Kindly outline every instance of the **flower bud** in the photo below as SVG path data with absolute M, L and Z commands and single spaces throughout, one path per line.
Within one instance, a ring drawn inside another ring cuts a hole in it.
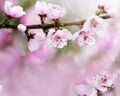
M 27 29 L 25 25 L 21 24 L 20 23 L 17 27 L 18 31 L 24 33 L 26 30 Z

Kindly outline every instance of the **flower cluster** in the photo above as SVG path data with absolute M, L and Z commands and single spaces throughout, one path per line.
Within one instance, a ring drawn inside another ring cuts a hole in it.
M 97 16 L 93 16 L 89 18 L 85 21 L 85 22 L 80 31 L 75 33 L 75 34 L 72 35 L 67 29 L 63 29 L 58 27 L 54 29 L 51 29 L 47 30 L 46 42 L 45 42 L 47 46 L 53 47 L 62 48 L 67 45 L 67 41 L 72 39 L 73 41 L 76 40 L 79 46 L 91 45 L 95 44 L 95 39 L 98 35 L 98 37 L 103 37 L 105 35 L 106 31 L 106 27 L 105 20 Z M 52 21 L 56 21 L 55 22 L 60 20 L 60 18 L 64 16 L 66 12 L 66 10 L 63 6 L 63 9 L 61 6 L 50 4 L 47 5 L 45 2 L 39 2 L 39 0 L 36 4 L 36 10 L 39 16 L 42 17 L 48 18 L 54 20 Z
M 113 88 L 114 84 L 115 77 L 113 76 L 115 75 L 112 75 L 106 72 L 107 71 L 103 71 L 99 73 L 96 75 L 96 76 L 91 79 L 92 80 L 87 81 L 87 83 L 83 84 L 76 85 L 75 88 L 76 93 L 81 96 L 97 96 L 97 94 L 102 94 L 106 92 L 108 90 L 112 88 Z
M 78 32 L 76 32 L 73 36 L 73 40 L 77 40 L 78 45 L 82 46 L 91 45 L 95 44 L 95 38 L 96 36 L 103 37 L 105 35 L 106 31 L 106 29 L 105 25 L 106 27 L 105 20 L 97 16 L 93 16 L 93 17 L 88 18 L 82 27 L 82 29 Z
M 114 7 L 111 7 L 105 4 L 100 4 L 98 7 L 97 14 L 98 16 L 92 16 L 86 20 L 85 21 L 84 23 L 80 24 L 81 26 L 80 30 L 72 35 L 71 32 L 66 29 L 60 28 L 65 25 L 63 24 L 65 23 L 61 23 L 60 19 L 64 16 L 65 16 L 66 12 L 67 12 L 65 7 L 63 6 L 58 5 L 49 3 L 50 4 L 48 4 L 44 2 L 37 1 L 35 6 L 35 10 L 39 17 L 40 17 L 42 29 L 44 33 L 44 36 L 41 35 L 40 36 L 41 32 L 37 33 L 31 34 L 31 32 L 29 32 L 28 28 L 29 27 L 22 24 L 18 24 L 17 27 L 18 31 L 22 32 L 23 34 L 24 32 L 27 37 L 29 42 L 28 44 L 28 48 L 33 51 L 38 49 L 41 45 L 44 39 L 45 46 L 46 45 L 52 47 L 62 48 L 67 45 L 67 41 L 70 40 L 76 41 L 77 43 L 80 47 L 82 46 L 91 45 L 95 44 L 97 36 L 98 37 L 104 37 L 106 33 L 106 24 L 104 19 L 99 16 L 104 14 L 111 16 L 111 14 L 113 14 Z M 19 6 L 13 6 L 13 4 L 11 2 L 7 1 L 5 1 L 5 8 L 4 6 L 5 12 L 8 18 L 6 20 L 13 18 L 19 18 L 26 14 L 23 10 L 23 8 Z M 55 23 L 52 23 L 53 24 L 52 26 L 54 27 L 46 27 L 46 25 L 50 25 L 51 23 L 47 23 L 46 20 L 47 19 L 51 20 Z M 40 37 L 42 36 L 42 38 Z M 37 36 L 37 40 L 36 38 Z M 5 23 L 6 25 L 6 22 Z
M 44 2 L 41 2 L 37 1 L 36 6 L 35 6 L 37 14 L 41 16 L 46 17 L 53 20 L 58 20 L 63 17 L 66 13 L 66 11 L 65 7 L 60 7 L 62 6 L 52 4 L 48 4 Z
M 35 7 L 36 11 L 38 15 L 38 17 L 39 15 L 41 19 L 41 23 L 45 23 L 44 19 L 45 20 L 47 18 L 52 20 L 56 22 L 57 20 L 57 23 L 60 19 L 61 18 L 66 14 L 66 10 L 65 7 L 60 7 L 62 6 L 52 4 L 48 4 L 44 2 L 37 1 Z M 46 37 L 45 35 L 43 39 L 45 40 L 44 44 L 49 46 L 52 47 L 62 48 L 67 45 L 67 41 L 71 39 L 72 38 L 72 34 L 66 29 L 63 29 L 58 27 L 54 29 L 43 30 L 46 32 Z M 30 44 L 29 49 L 32 50 L 30 49 L 34 50 L 38 49 L 41 43 L 40 42 L 38 43 L 39 42 L 34 42 L 34 44 L 30 43 L 37 40 L 35 39 L 37 38 L 33 38 L 36 40 L 33 40 L 33 39 L 29 41 L 29 46 Z M 36 35 L 38 34 L 35 34 L 35 37 L 40 37 Z M 40 39 L 39 41 L 41 41 Z M 33 46 L 35 47 L 32 47 Z

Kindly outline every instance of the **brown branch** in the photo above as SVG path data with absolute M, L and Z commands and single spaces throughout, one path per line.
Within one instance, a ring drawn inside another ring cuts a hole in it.
M 50 24 L 44 24 L 44 27 L 42 24 L 34 25 L 26 25 L 27 29 L 43 29 L 43 28 L 47 29 L 56 27 L 56 24 L 54 23 Z M 69 22 L 60 24 L 59 27 L 68 26 L 79 26 L 83 25 L 86 20 L 79 20 L 81 21 Z M 17 29 L 17 25 L 4 24 L 0 24 L 0 28 L 6 28 Z M 108 16 L 100 16 L 101 18 L 106 19 L 111 18 Z
M 35 25 L 26 25 L 27 27 L 27 29 L 40 29 L 45 27 L 47 29 L 51 28 L 56 27 L 55 24 L 56 23 L 51 23 L 53 24 L 45 24 L 43 27 L 41 24 Z M 68 26 L 74 26 L 72 25 L 77 26 L 79 26 L 85 22 L 85 20 L 80 20 L 82 21 L 70 22 L 64 23 L 61 25 L 59 25 L 59 27 Z M 0 28 L 6 28 L 17 29 L 17 25 L 11 25 L 5 24 L 7 25 L 3 24 L 0 24 Z

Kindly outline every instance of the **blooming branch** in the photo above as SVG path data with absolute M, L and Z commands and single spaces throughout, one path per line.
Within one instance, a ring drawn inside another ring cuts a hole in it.
M 42 24 L 30 25 L 26 25 L 27 29 L 40 29 L 44 28 L 47 29 L 56 27 L 56 25 L 57 24 L 53 23 L 51 24 L 46 24 L 43 26 Z M 84 19 L 86 20 L 83 20 L 71 22 L 59 23 L 57 26 L 58 27 L 71 26 L 80 26 L 84 24 L 84 22 L 88 19 Z M 6 28 L 17 29 L 17 26 L 19 25 L 5 24 L 0 24 L 0 28 Z M 104 16 L 100 16 L 101 18 L 105 19 L 112 18 L 110 16 L 106 15 Z
M 25 34 L 30 44 L 27 45 L 37 45 L 35 49 L 39 48 L 40 45 L 38 43 L 34 44 L 30 43 L 31 40 L 32 42 L 34 41 L 30 39 L 35 39 L 35 37 L 39 38 L 41 37 L 37 36 L 37 33 L 31 33 L 30 34 L 29 29 L 42 29 L 45 35 L 46 35 L 44 41 L 45 39 L 45 43 L 48 42 L 53 41 L 49 44 L 45 44 L 45 45 L 49 45 L 52 44 L 52 47 L 62 48 L 67 45 L 67 41 L 70 40 L 77 40 L 77 42 L 80 47 L 85 45 L 93 45 L 95 42 L 95 37 L 98 36 L 102 36 L 106 30 L 104 26 L 104 19 L 113 18 L 107 13 L 105 13 L 105 10 L 107 9 L 99 9 L 102 7 L 98 7 L 98 9 L 96 13 L 97 16 L 92 16 L 94 17 L 83 20 L 70 22 L 61 22 L 60 20 L 67 12 L 66 8 L 63 6 L 61 6 L 53 4 L 48 4 L 44 2 L 37 1 L 36 6 L 35 4 L 35 9 L 37 13 L 40 18 L 41 24 L 30 25 L 16 24 L 9 24 L 11 23 L 11 19 L 18 18 L 19 18 L 26 14 L 21 6 L 13 6 L 13 4 L 11 2 L 7 1 L 5 3 L 5 11 L 6 17 L 3 23 L 4 24 L 0 24 L 0 28 L 7 28 L 16 29 L 21 32 Z M 69 35 L 70 32 L 66 29 L 61 28 L 66 26 L 78 26 L 80 27 L 80 31 L 75 33 L 75 34 L 68 36 L 67 36 L 66 32 Z M 52 23 L 46 22 L 46 18 L 54 22 Z M 54 30 L 50 36 L 47 35 L 52 31 L 50 30 Z M 15 9 L 17 10 L 19 11 L 15 11 Z M 65 37 L 69 37 L 69 39 L 67 38 Z M 39 41 L 38 38 L 37 41 Z M 105 5 L 100 5 L 103 6 Z M 49 39 L 47 38 L 49 37 Z

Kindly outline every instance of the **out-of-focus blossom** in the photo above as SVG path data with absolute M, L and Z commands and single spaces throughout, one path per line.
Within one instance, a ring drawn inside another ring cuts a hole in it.
M 21 24 L 20 23 L 17 27 L 18 31 L 22 32 L 23 34 L 25 32 L 27 28 L 26 27 L 25 25 Z
M 4 6 L 5 12 L 7 15 L 12 17 L 19 18 L 26 14 L 23 10 L 23 8 L 19 6 L 13 6 L 13 4 L 9 1 L 5 1 L 5 5 Z
M 12 72 L 12 69 L 16 68 L 14 67 L 20 64 L 21 60 L 20 51 L 20 47 L 19 49 L 17 45 L 17 48 L 16 45 L 12 45 L 11 47 L 10 45 L 5 47 L 7 48 L 3 50 L 0 50 L 0 63 L 1 61 L 0 66 L 1 70 L 0 71 L 0 79 L 2 79 L 2 78 L 10 73 L 11 70 Z M 1 86 L 0 84 L 0 88 L 1 90 Z M 19 46 L 19 43 L 18 44 Z
M 115 79 L 113 75 L 112 77 L 112 75 L 107 73 L 106 71 L 103 71 L 99 73 L 93 78 L 92 83 L 95 88 L 101 92 L 106 92 L 108 88 L 112 87 L 114 83 L 114 79 Z
M 5 44 L 5 46 L 10 44 L 10 41 L 11 43 L 13 39 L 11 34 L 11 30 L 7 29 L 3 29 L 1 30 L 0 31 L 0 47 L 3 47 Z M 6 40 L 6 38 L 7 38 L 7 39 Z
M 56 29 L 58 30 L 54 29 L 50 29 L 48 32 L 47 37 L 47 45 L 49 45 L 51 47 L 55 47 L 62 48 L 67 45 L 67 41 L 71 39 L 72 38 L 72 34 L 66 29 Z
M 39 47 L 43 45 L 45 41 L 45 34 L 40 32 L 36 32 L 33 38 L 31 38 L 28 44 L 28 47 L 30 51 L 34 51 L 38 49 L 39 49 Z
M 61 18 L 66 14 L 66 10 L 65 7 L 62 7 L 58 5 L 48 4 L 49 10 L 48 9 L 48 14 L 47 15 L 49 19 L 57 20 Z
M 110 0 L 101 0 L 99 4 L 97 12 L 101 12 L 100 15 L 106 14 L 107 15 L 111 16 L 112 17 L 116 17 L 118 15 L 118 11 L 117 10 L 113 4 L 114 3 Z
M 103 37 L 106 33 L 106 24 L 105 20 L 97 16 L 93 16 L 88 19 L 86 21 L 83 26 L 84 29 L 89 30 L 90 33 L 91 31 L 91 34 L 95 34 L 100 37 Z
M 43 2 L 40 2 L 38 0 L 35 6 L 37 14 L 41 15 L 42 16 L 46 16 L 48 11 L 48 7 L 47 3 Z
M 118 16 L 118 12 L 116 8 L 113 7 L 113 8 L 106 9 L 107 14 L 112 17 L 117 17 Z
M 72 39 L 77 41 L 77 44 L 80 46 L 85 46 L 90 45 L 90 46 L 95 44 L 95 39 L 93 35 L 92 36 L 90 32 L 86 32 L 85 30 L 81 29 L 80 32 L 75 32 L 77 33 L 73 34 L 73 38 Z
M 78 95 L 81 96 L 97 96 L 97 90 L 95 88 L 88 86 L 90 85 L 81 84 L 76 86 L 75 85 L 75 90 Z

